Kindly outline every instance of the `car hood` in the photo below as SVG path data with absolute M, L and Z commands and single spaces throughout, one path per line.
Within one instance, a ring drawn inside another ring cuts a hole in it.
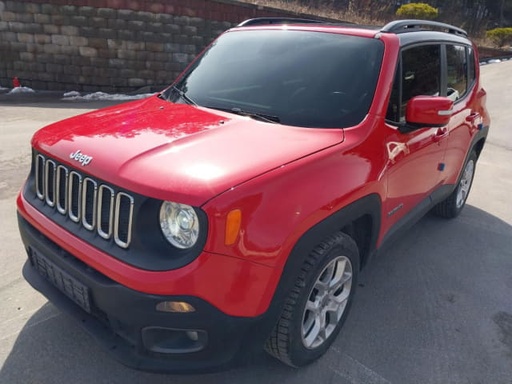
M 32 143 L 35 149 L 78 169 L 85 174 L 89 174 L 125 189 L 151 197 L 199 206 L 213 197 L 247 180 L 303 157 L 343 141 L 343 130 L 301 128 L 263 122 L 214 110 L 167 102 L 155 96 L 150 98 L 84 114 L 49 125 L 35 134 Z

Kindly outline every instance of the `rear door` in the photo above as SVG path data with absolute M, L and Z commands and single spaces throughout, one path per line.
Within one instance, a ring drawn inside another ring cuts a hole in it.
M 451 98 L 455 102 L 452 117 L 447 127 L 448 131 L 448 136 L 445 156 L 443 161 L 444 169 L 442 173 L 442 182 L 449 184 L 456 183 L 459 174 L 462 168 L 472 140 L 482 122 L 482 118 L 477 109 L 479 105 L 478 100 L 476 78 L 476 58 L 473 48 L 469 46 L 457 44 L 445 44 L 446 70 L 447 96 Z

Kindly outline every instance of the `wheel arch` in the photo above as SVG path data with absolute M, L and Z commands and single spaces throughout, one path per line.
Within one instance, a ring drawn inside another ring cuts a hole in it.
M 287 259 L 270 307 L 270 312 L 278 315 L 281 311 L 281 306 L 286 295 L 295 282 L 298 273 L 304 261 L 317 244 L 333 233 L 340 231 L 345 233 L 352 237 L 358 246 L 360 254 L 360 267 L 367 263 L 376 249 L 381 220 L 381 200 L 378 194 L 370 194 L 352 203 L 327 217 L 304 233 L 295 244 Z

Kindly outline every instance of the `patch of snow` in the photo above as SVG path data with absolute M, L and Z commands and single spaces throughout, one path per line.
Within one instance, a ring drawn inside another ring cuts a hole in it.
M 6 90 L 10 88 L 8 88 L 2 87 L 0 84 L 0 90 Z
M 12 90 L 7 93 L 9 94 L 26 93 L 32 93 L 36 92 L 32 89 L 28 87 L 22 86 L 18 87 L 16 87 L 12 89 Z
M 502 60 L 498 59 L 492 59 L 487 62 L 490 64 L 497 63 L 501 63 Z
M 69 91 L 71 92 L 67 92 L 63 94 L 64 99 L 65 98 L 70 97 L 76 97 L 81 96 L 80 92 L 74 91 Z
M 154 93 L 149 93 L 133 95 L 119 94 L 109 94 L 102 92 L 98 92 L 87 94 L 82 96 L 79 92 L 73 91 L 64 94 L 62 100 L 69 101 L 77 101 L 81 100 L 86 101 L 99 101 L 97 100 L 106 101 L 122 101 L 143 99 L 154 95 Z

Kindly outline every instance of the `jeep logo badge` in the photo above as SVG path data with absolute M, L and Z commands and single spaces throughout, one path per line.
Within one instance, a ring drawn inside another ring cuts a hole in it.
M 80 150 L 78 150 L 75 152 L 70 154 L 70 159 L 73 159 L 79 162 L 82 166 L 86 166 L 87 165 L 92 161 L 93 158 L 94 157 L 83 154 Z

